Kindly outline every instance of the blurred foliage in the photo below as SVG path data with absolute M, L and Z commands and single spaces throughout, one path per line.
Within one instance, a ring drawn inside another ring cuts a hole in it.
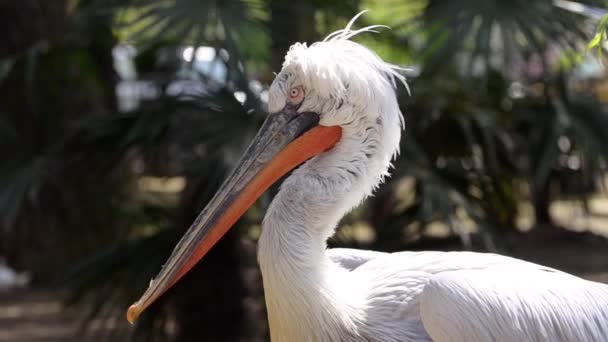
M 588 43 L 588 49 L 593 50 L 597 50 L 598 58 L 602 59 L 603 51 L 603 44 L 607 41 L 608 29 L 608 15 L 603 17 L 600 21 L 597 26 L 596 33 L 592 40 Z
M 0 166 L 0 253 L 16 266 L 33 270 L 39 282 L 53 281 L 70 289 L 68 301 L 86 312 L 83 333 L 101 320 L 114 327 L 107 339 L 169 340 L 190 341 L 204 332 L 209 341 L 264 340 L 267 333 L 254 245 L 263 213 L 277 188 L 265 195 L 238 225 L 179 285 L 146 313 L 134 330 L 124 324 L 124 308 L 141 293 L 200 209 L 206 204 L 264 119 L 267 84 L 293 41 L 314 41 L 341 27 L 361 9 L 370 9 L 357 25 L 384 23 L 393 29 L 355 38 L 391 62 L 411 66 L 412 97 L 399 90 L 407 126 L 392 176 L 373 198 L 347 218 L 331 245 L 392 250 L 435 247 L 433 241 L 457 237 L 466 249 L 503 250 L 505 237 L 517 230 L 521 203 L 530 203 L 535 210 L 535 227 L 553 227 L 548 208 L 552 200 L 563 198 L 589 199 L 604 173 L 608 153 L 607 115 L 595 98 L 574 91 L 576 63 L 566 70 L 559 62 L 571 53 L 602 46 L 607 21 L 600 22 L 598 34 L 593 39 L 594 22 L 553 5 L 555 1 L 336 0 L 299 3 L 282 0 L 130 0 L 126 1 L 76 0 L 24 0 L 0 3 L 0 18 L 7 38 L 0 52 L 0 151 L 6 158 Z M 214 65 L 227 73 L 220 81 L 210 74 L 210 67 L 197 65 L 198 54 L 211 54 Z M 123 108 L 121 90 L 136 103 Z M 579 3 L 606 7 L 606 1 L 590 0 Z
M 394 0 L 369 0 L 363 3 L 376 10 L 370 16 L 377 22 L 382 22 L 390 26 L 397 37 L 413 37 L 412 46 L 417 49 L 428 70 L 432 71 L 445 64 L 445 56 L 456 53 L 457 61 L 462 65 L 465 73 L 472 74 L 475 63 L 504 70 L 514 63 L 535 53 L 542 54 L 550 47 L 564 51 L 579 50 L 589 33 L 589 24 L 580 13 L 574 13 L 555 6 L 553 0 L 535 1 L 520 0 L 507 2 L 498 0 L 493 1 L 479 0 L 454 1 L 444 0 L 412 0 L 408 1 Z M 606 4 L 603 0 L 596 1 L 580 1 L 577 3 L 591 6 L 601 6 Z M 386 50 L 395 50 L 386 45 Z M 395 44 L 393 40 L 387 44 Z

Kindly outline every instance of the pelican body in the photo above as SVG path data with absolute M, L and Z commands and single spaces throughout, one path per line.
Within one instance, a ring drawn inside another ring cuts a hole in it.
M 608 285 L 592 282 L 549 268 L 500 255 L 465 252 L 410 252 L 390 253 L 345 249 L 328 249 L 326 242 L 343 216 L 372 193 L 388 174 L 391 161 L 397 154 L 403 123 L 395 92 L 398 82 L 407 87 L 398 67 L 386 63 L 373 52 L 349 39 L 360 32 L 370 31 L 376 27 L 350 30 L 356 17 L 345 28 L 310 46 L 297 43 L 289 49 L 282 69 L 269 89 L 268 118 L 235 169 L 186 233 L 161 271 L 140 299 L 129 308 L 127 316 L 132 323 L 141 312 L 192 268 L 271 184 L 293 169 L 269 207 L 265 216 L 258 248 L 258 259 L 262 273 L 271 339 L 280 342 L 309 341 L 439 341 L 608 341 Z

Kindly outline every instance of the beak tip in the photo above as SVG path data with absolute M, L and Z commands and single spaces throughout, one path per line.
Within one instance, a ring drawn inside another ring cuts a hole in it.
M 142 311 L 140 306 L 136 303 L 130 306 L 127 312 L 127 319 L 130 324 L 133 325 L 140 315 Z

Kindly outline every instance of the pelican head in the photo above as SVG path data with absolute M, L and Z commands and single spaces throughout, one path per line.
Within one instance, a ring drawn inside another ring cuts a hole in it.
M 398 152 L 400 137 L 403 126 L 403 117 L 399 108 L 395 92 L 396 82 L 402 83 L 409 91 L 400 67 L 384 62 L 377 54 L 362 45 L 349 40 L 354 36 L 363 32 L 373 32 L 380 24 L 352 31 L 351 26 L 362 12 L 351 21 L 345 29 L 332 33 L 323 41 L 314 43 L 309 47 L 304 43 L 297 43 L 291 46 L 285 58 L 281 72 L 277 75 L 270 88 L 268 105 L 271 115 L 297 103 L 297 112 L 317 112 L 320 119 L 319 124 L 326 127 L 339 126 L 343 128 L 342 141 L 344 145 L 352 144 L 354 148 L 363 148 L 368 150 L 362 151 L 381 161 L 381 176 L 386 175 L 391 160 Z M 379 141 L 361 146 L 358 138 L 370 135 Z
M 401 82 L 407 87 L 405 80 L 396 66 L 386 63 L 372 51 L 348 39 L 357 34 L 373 30 L 379 26 L 372 26 L 353 31 L 351 27 L 358 15 L 344 29 L 333 33 L 323 41 L 308 46 L 298 43 L 292 46 L 286 56 L 282 69 L 270 87 L 267 119 L 235 168 L 183 237 L 162 269 L 139 300 L 128 309 L 127 318 L 132 323 L 146 308 L 190 270 L 265 191 L 271 185 L 284 175 L 302 164 L 316 163 L 313 171 L 324 172 L 334 171 L 347 181 L 341 187 L 352 187 L 355 194 L 343 207 L 350 209 L 373 191 L 388 172 L 391 160 L 397 154 L 403 121 L 395 93 L 396 82 Z

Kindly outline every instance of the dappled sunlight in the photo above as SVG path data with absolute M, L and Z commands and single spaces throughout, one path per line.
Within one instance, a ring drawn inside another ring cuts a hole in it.
M 83 337 L 78 335 L 80 319 L 76 312 L 66 309 L 62 303 L 58 294 L 47 290 L 21 290 L 17 291 L 0 293 L 0 341 L 5 342 L 81 342 L 96 341 L 115 327 L 107 325 L 97 327 L 93 334 Z
M 568 201 L 566 200 L 556 201 L 551 204 L 550 211 L 557 224 L 572 230 L 582 232 L 588 231 L 608 238 L 608 197 L 604 196 L 594 196 L 588 200 L 588 205 L 587 209 L 582 202 L 574 200 Z

